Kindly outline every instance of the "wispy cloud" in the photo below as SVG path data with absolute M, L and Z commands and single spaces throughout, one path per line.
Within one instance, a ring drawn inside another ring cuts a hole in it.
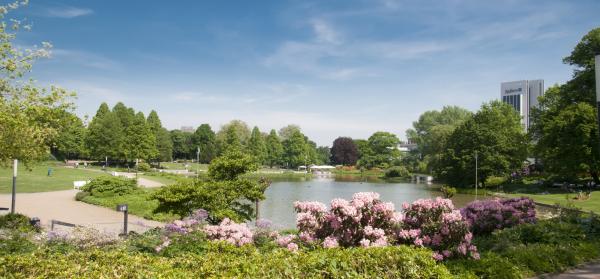
M 388 40 L 353 40 L 343 39 L 332 25 L 323 20 L 312 19 L 310 23 L 314 33 L 314 37 L 308 41 L 284 41 L 278 49 L 264 60 L 264 64 L 270 67 L 282 67 L 292 71 L 313 75 L 321 79 L 338 80 L 347 80 L 362 77 L 371 77 L 379 75 L 372 68 L 378 64 L 415 59 L 434 53 L 445 51 L 454 46 L 450 42 L 430 41 Z
M 88 8 L 68 7 L 54 7 L 52 8 L 48 8 L 45 12 L 45 16 L 49 17 L 64 18 L 72 18 L 84 16 L 88 15 L 93 14 L 93 10 Z
M 324 21 L 320 19 L 313 19 L 310 23 L 314 31 L 316 38 L 317 42 L 332 43 L 334 44 L 339 43 L 339 39 L 340 35 L 331 25 Z
M 51 55 L 52 61 L 72 63 L 78 64 L 87 67 L 99 69 L 104 70 L 119 70 L 122 64 L 114 60 L 105 56 L 90 52 L 81 50 L 65 49 L 51 49 Z

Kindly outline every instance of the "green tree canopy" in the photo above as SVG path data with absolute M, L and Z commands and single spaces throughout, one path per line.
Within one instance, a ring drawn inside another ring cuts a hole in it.
M 521 169 L 527 156 L 528 139 L 521 124 L 520 116 L 511 106 L 499 101 L 495 101 L 482 105 L 481 109 L 471 118 L 456 128 L 447 141 L 446 151 L 442 154 L 440 164 L 436 170 L 436 174 L 453 186 L 459 186 L 474 185 L 475 179 L 475 152 L 478 156 L 478 170 L 480 181 L 485 186 L 486 179 L 491 176 L 502 176 Z
M 546 171 L 558 178 L 573 181 L 577 178 L 587 174 L 591 175 L 596 183 L 600 183 L 598 176 L 598 148 L 600 144 L 598 137 L 595 103 L 594 55 L 600 53 L 600 27 L 592 30 L 582 38 L 568 57 L 564 58 L 565 63 L 575 66 L 572 79 L 561 85 L 550 87 L 543 96 L 539 98 L 539 107 L 532 110 L 532 124 L 530 132 L 536 144 L 534 150 L 536 156 L 540 158 Z
M 247 149 L 249 153 L 253 155 L 256 160 L 259 164 L 263 164 L 265 162 L 267 155 L 265 140 L 258 127 L 255 126 L 253 129 L 249 140 Z
M 88 127 L 84 142 L 89 154 L 91 158 L 100 160 L 109 157 L 115 159 L 119 157 L 120 151 L 124 144 L 125 134 L 120 121 L 115 114 L 110 111 L 106 103 L 102 103 L 99 108 L 96 114 L 92 119 Z
M 48 56 L 51 45 L 47 43 L 42 43 L 42 48 L 26 49 L 16 47 L 14 42 L 21 27 L 21 21 L 7 19 L 7 14 L 22 6 L 23 1 L 17 1 L 0 7 L 0 130 L 0 165 L 5 166 L 9 165 L 13 159 L 18 159 L 27 166 L 33 162 L 46 159 L 49 154 L 50 147 L 59 133 L 60 124 L 65 111 L 70 111 L 73 107 L 71 97 L 75 95 L 57 87 L 52 87 L 48 89 L 40 88 L 30 79 L 22 78 L 31 70 L 33 62 L 39 58 Z
M 301 130 L 300 126 L 294 124 L 290 124 L 280 129 L 278 133 L 279 137 L 283 140 L 289 139 L 295 132 L 300 132 L 301 134 Z
M 237 150 L 231 150 L 226 152 L 220 157 L 214 159 L 209 166 L 209 181 L 183 181 L 170 186 L 164 187 L 154 193 L 152 197 L 158 201 L 159 205 L 155 211 L 160 212 L 169 212 L 178 214 L 182 217 L 190 214 L 194 209 L 206 209 L 209 213 L 209 222 L 217 223 L 224 218 L 229 218 L 238 222 L 250 220 L 256 216 L 252 202 L 265 199 L 264 192 L 269 183 L 242 178 L 243 174 L 256 170 L 258 167 L 252 157 Z
M 386 168 L 390 166 L 394 161 L 400 158 L 400 153 L 397 147 L 400 142 L 397 136 L 391 133 L 379 131 L 370 136 L 367 142 L 366 148 L 362 151 L 361 158 L 358 163 L 361 167 L 371 168 L 375 167 Z
M 192 152 L 190 149 L 193 144 L 192 139 L 193 133 L 184 132 L 180 130 L 170 130 L 170 135 L 173 146 L 173 157 L 176 159 L 190 159 L 192 158 L 191 154 Z
M 278 135 L 274 129 L 272 129 L 266 139 L 266 154 L 265 163 L 271 167 L 271 168 L 276 165 L 280 164 L 282 161 L 283 151 L 283 147 Z
M 299 166 L 309 163 L 308 158 L 309 160 L 308 148 L 307 143 L 305 137 L 298 129 L 292 132 L 289 138 L 284 140 L 282 144 L 284 152 L 283 155 L 283 162 L 285 162 L 289 168 L 296 168 Z
M 228 123 L 222 126 L 221 129 L 217 132 L 216 137 L 219 144 L 221 152 L 225 151 L 229 148 L 242 148 L 246 146 L 251 134 L 250 130 L 245 122 L 240 120 L 233 120 Z
M 156 139 L 151 129 L 146 122 L 146 119 L 142 112 L 138 112 L 134 117 L 128 128 L 126 130 L 124 149 L 125 159 L 128 161 L 138 159 L 146 159 L 155 158 L 159 152 L 156 148 Z
M 57 137 L 53 145 L 54 153 L 57 157 L 69 159 L 80 158 L 85 154 L 84 141 L 86 130 L 82 120 L 74 114 L 65 111 L 61 123 Z
M 450 136 L 454 129 L 472 116 L 471 112 L 465 109 L 455 106 L 444 106 L 441 111 L 433 110 L 427 111 L 421 115 L 417 121 L 413 122 L 413 128 L 406 131 L 406 135 L 409 141 L 416 144 L 420 156 L 427 165 L 430 170 L 436 167 L 439 159 L 439 155 L 444 151 L 448 137 Z
M 158 152 L 158 161 L 171 161 L 173 156 L 173 144 L 168 130 L 163 127 L 159 117 L 156 111 L 152 110 L 148 116 L 147 121 L 146 121 L 148 125 L 155 137 L 156 141 L 155 145 Z
M 208 163 L 212 161 L 216 156 L 218 151 L 217 148 L 216 136 L 214 132 L 209 124 L 201 124 L 196 130 L 192 138 L 193 140 L 193 145 L 192 152 L 196 152 L 198 147 L 200 148 L 200 161 L 204 163 Z M 237 142 L 236 139 L 232 141 Z

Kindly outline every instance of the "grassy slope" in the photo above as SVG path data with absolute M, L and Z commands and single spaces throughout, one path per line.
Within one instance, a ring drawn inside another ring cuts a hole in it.
M 127 203 L 130 213 L 147 219 L 159 221 L 170 221 L 176 219 L 176 216 L 165 214 L 154 214 L 153 211 L 158 205 L 158 200 L 149 200 L 148 198 L 150 194 L 159 188 L 151 188 L 149 189 L 140 189 L 139 192 L 132 194 L 120 196 L 104 197 L 87 196 L 81 201 L 88 203 L 114 209 L 119 204 Z
M 45 162 L 32 167 L 31 171 L 26 170 L 25 166 L 19 165 L 17 180 L 17 192 L 24 193 L 39 192 L 73 189 L 73 181 L 86 180 L 107 174 L 100 172 L 96 172 L 87 170 L 66 168 L 58 162 Z M 12 185 L 12 169 L 0 168 L 0 193 L 10 193 Z M 47 174 L 49 166 L 53 169 L 52 176 L 48 177 Z
M 593 191 L 590 198 L 587 200 L 581 200 L 581 201 L 573 199 L 578 195 L 573 193 L 569 194 L 564 193 L 542 194 L 517 193 L 503 194 L 511 197 L 517 197 L 526 196 L 532 198 L 534 201 L 545 204 L 552 205 L 559 204 L 564 205 L 568 204 L 567 195 L 570 201 L 572 201 L 575 206 L 585 211 L 593 211 L 600 214 L 600 191 Z
M 145 175 L 140 175 L 139 177 L 154 181 L 161 183 L 165 185 L 169 185 L 173 184 L 178 181 L 177 180 L 176 178 L 164 176 L 156 175 L 149 175 L 143 174 Z

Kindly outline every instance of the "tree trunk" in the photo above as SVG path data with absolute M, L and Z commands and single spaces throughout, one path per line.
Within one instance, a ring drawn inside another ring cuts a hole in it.
M 600 184 L 600 181 L 599 176 L 597 171 L 591 171 L 590 174 L 592 177 L 595 185 L 596 183 L 596 185 Z

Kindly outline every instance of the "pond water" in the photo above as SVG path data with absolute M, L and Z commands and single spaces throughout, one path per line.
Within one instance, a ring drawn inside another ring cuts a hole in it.
M 318 177 L 310 179 L 300 179 L 292 181 L 274 181 L 265 193 L 266 199 L 259 204 L 260 218 L 271 220 L 274 226 L 280 228 L 294 228 L 296 217 L 293 207 L 293 201 L 318 201 L 328 205 L 332 199 L 337 198 L 351 199 L 352 195 L 357 192 L 376 192 L 380 194 L 380 200 L 394 203 L 398 212 L 403 202 L 411 202 L 423 198 L 434 198 L 443 195 L 438 191 L 439 185 L 416 184 L 408 182 L 389 182 L 377 179 L 368 179 L 352 176 L 339 176 L 335 177 Z M 475 199 L 474 195 L 457 194 L 452 199 L 456 207 L 461 207 Z

